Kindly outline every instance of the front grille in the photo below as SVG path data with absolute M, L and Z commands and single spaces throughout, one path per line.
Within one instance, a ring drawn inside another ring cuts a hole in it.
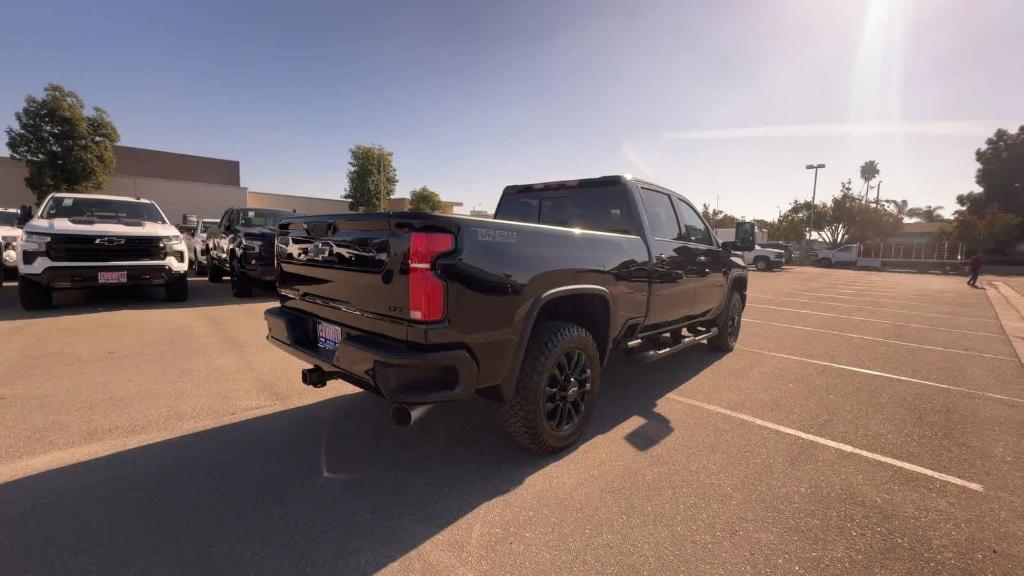
M 161 237 L 101 236 L 77 235 L 52 235 L 47 245 L 47 255 L 50 260 L 57 262 L 104 262 L 127 261 L 163 261 L 166 257 L 166 251 Z M 113 239 L 109 244 L 97 244 L 96 240 Z M 122 240 L 124 243 L 115 243 Z

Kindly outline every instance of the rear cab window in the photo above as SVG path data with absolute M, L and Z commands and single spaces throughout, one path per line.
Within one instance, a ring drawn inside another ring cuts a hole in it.
M 547 184 L 535 189 L 528 188 L 503 194 L 495 214 L 495 219 L 531 223 L 628 235 L 639 235 L 639 228 L 627 187 L 620 184 L 582 186 L 572 182 Z

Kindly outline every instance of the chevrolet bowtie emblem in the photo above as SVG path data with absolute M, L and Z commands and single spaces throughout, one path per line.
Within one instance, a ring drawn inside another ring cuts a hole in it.
M 120 245 L 125 243 L 125 239 L 121 238 L 109 237 L 102 237 L 104 238 L 99 238 L 94 241 L 95 244 L 101 244 L 109 246 Z

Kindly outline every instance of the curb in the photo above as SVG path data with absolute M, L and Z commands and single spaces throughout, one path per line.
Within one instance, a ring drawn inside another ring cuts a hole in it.
M 985 291 L 1011 344 L 1015 350 L 1022 364 L 1024 364 L 1024 297 L 1004 282 L 996 281 L 985 281 L 985 284 L 993 288 Z

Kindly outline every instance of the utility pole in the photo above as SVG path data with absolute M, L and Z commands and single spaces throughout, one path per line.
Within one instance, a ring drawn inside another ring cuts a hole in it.
M 809 214 L 808 235 L 813 231 L 814 219 L 814 213 L 816 205 L 816 186 L 818 174 L 818 170 L 827 167 L 822 163 L 817 164 L 807 164 L 804 169 L 814 170 L 814 180 L 812 190 L 812 201 Z M 808 248 L 806 237 L 801 244 L 801 265 L 808 265 Z
M 882 184 L 882 181 L 880 180 L 877 185 L 876 190 L 876 208 L 877 210 L 880 206 L 880 192 Z

